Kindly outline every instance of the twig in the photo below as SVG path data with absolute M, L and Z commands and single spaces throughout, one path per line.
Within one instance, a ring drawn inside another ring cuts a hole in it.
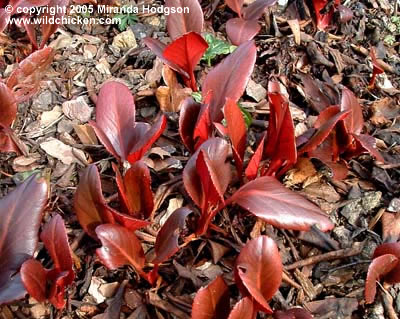
M 350 248 L 343 249 L 326 253 L 324 254 L 313 256 L 303 260 L 294 263 L 285 267 L 286 270 L 291 270 L 305 266 L 315 264 L 324 261 L 334 260 L 337 259 L 349 257 L 357 255 L 361 253 L 363 246 L 361 243 L 356 243 L 354 247 Z

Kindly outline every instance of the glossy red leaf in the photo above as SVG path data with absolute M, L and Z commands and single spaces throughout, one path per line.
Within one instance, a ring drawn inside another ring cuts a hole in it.
M 340 105 L 340 111 L 350 111 L 349 115 L 343 120 L 348 133 L 360 134 L 363 128 L 364 122 L 363 118 L 362 109 L 360 105 L 356 96 L 349 89 L 345 88 L 342 91 L 342 97 Z
M 200 288 L 195 297 L 193 302 L 192 309 L 192 319 L 215 319 L 213 318 L 223 319 L 228 317 L 230 309 L 229 294 L 229 289 L 224 280 L 221 276 L 217 276 L 208 286 Z
M 193 136 L 195 129 L 198 117 L 200 113 L 201 108 L 201 104 L 194 101 L 193 98 L 189 97 L 183 101 L 180 112 L 179 121 L 179 133 L 183 143 L 186 148 L 191 152 L 195 152 L 195 142 Z
M 216 181 L 215 187 L 218 187 L 218 194 L 224 194 L 231 179 L 230 165 L 226 162 L 229 151 L 229 146 L 227 142 L 220 138 L 211 138 L 200 146 L 200 147 L 192 156 L 188 161 L 183 172 L 183 180 L 185 188 L 198 207 L 202 207 L 202 203 L 207 201 L 204 194 L 201 176 L 197 170 L 197 159 L 200 151 L 204 151 L 208 158 L 209 169 L 211 170 L 210 174 L 212 174 L 213 181 Z
M 244 9 L 242 11 L 243 14 L 243 18 L 247 20 L 258 20 L 263 14 L 266 8 L 271 6 L 275 4 L 278 0 L 256 0 Z
M 169 36 L 174 40 L 179 37 L 185 34 L 193 31 L 194 32 L 201 33 L 203 29 L 203 25 L 204 21 L 203 12 L 198 0 L 165 0 L 165 6 L 171 8 L 177 9 L 182 8 L 188 8 L 189 13 L 180 13 L 178 12 L 167 15 L 167 28 Z
M 41 78 L 46 75 L 46 70 L 53 60 L 54 54 L 54 50 L 51 48 L 44 48 L 44 49 L 34 52 L 22 61 L 19 65 L 10 75 L 7 81 L 7 86 L 13 91 L 18 104 L 26 101 L 39 91 Z
M 190 75 L 184 70 L 175 63 L 172 62 L 167 59 L 163 56 L 163 53 L 167 45 L 163 43 L 156 39 L 146 37 L 143 41 L 146 46 L 165 64 L 169 66 L 172 69 L 180 74 L 187 79 L 190 79 Z
M 275 243 L 272 239 L 266 236 L 261 236 L 249 241 L 242 249 L 236 261 L 235 269 L 236 275 L 242 280 L 239 286 L 243 296 L 251 296 L 258 304 L 262 306 L 263 310 L 268 313 L 272 313 L 272 311 L 268 304 L 268 302 L 278 290 L 282 280 L 282 276 L 283 268 L 277 245 Z
M 43 302 L 47 300 L 47 272 L 40 262 L 34 259 L 30 259 L 25 261 L 21 268 L 20 272 L 22 281 L 29 295 L 39 302 Z
M 187 217 L 193 211 L 185 207 L 177 209 L 172 213 L 164 224 L 158 232 L 154 248 L 156 253 L 156 258 L 151 262 L 154 264 L 158 264 L 163 262 L 170 258 L 173 255 L 180 249 L 178 241 L 180 233 L 179 233 L 185 226 L 185 221 Z
M 239 176 L 241 177 L 243 169 L 243 163 L 246 146 L 247 130 L 243 115 L 237 103 L 232 100 L 228 98 L 224 107 L 224 115 L 227 125 L 227 133 L 232 143 L 233 157 L 235 161 L 235 165 Z
M 270 114 L 266 147 L 264 152 L 266 157 L 271 159 L 266 175 L 274 175 L 276 172 L 281 171 L 293 164 L 297 161 L 296 141 L 295 137 L 293 121 L 291 115 L 288 101 L 281 93 L 279 83 L 271 80 L 268 85 L 268 96 L 270 108 Z
M 0 113 L 0 122 L 3 126 L 7 126 L 7 127 L 11 126 L 12 122 L 15 120 L 17 112 L 17 104 L 14 96 L 12 91 L 2 82 L 0 82 L 0 106 L 1 104 Z
M 145 264 L 145 258 L 142 246 L 141 246 L 140 242 L 133 232 L 119 225 L 108 224 L 104 224 L 96 227 L 96 233 L 103 246 L 95 251 L 103 264 L 108 268 L 112 270 L 125 265 L 132 265 L 141 275 L 143 272 L 142 270 Z
M 95 131 L 97 136 L 108 151 L 121 161 L 128 160 L 131 164 L 140 159 L 162 133 L 166 126 L 166 118 L 162 115 L 153 126 L 146 123 L 135 123 L 135 106 L 133 97 L 129 89 L 124 84 L 114 81 L 110 81 L 103 85 L 98 96 L 96 107 L 96 122 L 90 122 Z
M 121 175 L 118 168 L 114 164 L 113 167 L 116 174 L 116 179 L 119 192 L 121 205 L 126 214 L 138 217 L 149 218 L 153 212 L 154 202 L 151 186 L 151 179 L 150 172 L 146 164 L 141 161 L 137 161 L 128 169 L 123 177 Z
M 264 151 L 264 146 L 266 137 L 266 133 L 262 138 L 255 152 L 251 158 L 249 162 L 245 171 L 245 173 L 246 177 L 250 180 L 252 180 L 257 177 L 258 172 L 262 158 Z
M 162 114 L 158 119 L 152 126 L 147 123 L 136 122 L 132 130 L 135 131 L 136 136 L 130 142 L 134 145 L 130 150 L 127 160 L 132 164 L 141 159 L 145 154 L 151 147 L 154 142 L 161 136 L 165 129 L 167 125 L 167 118 Z
M 366 303 L 368 304 L 373 302 L 375 298 L 376 292 L 376 282 L 382 277 L 394 270 L 399 263 L 399 259 L 395 256 L 391 254 L 385 254 L 374 258 L 369 266 L 366 280 L 365 285 L 365 295 Z
M 85 232 L 94 238 L 97 238 L 95 230 L 98 225 L 106 223 L 114 223 L 115 221 L 111 209 L 107 205 L 103 196 L 102 191 L 100 177 L 96 165 L 92 164 L 87 167 L 80 178 L 80 181 L 75 193 L 74 200 L 74 207 L 78 220 Z
M 211 122 L 221 122 L 223 118 L 222 108 L 225 104 L 226 98 L 229 98 L 236 102 L 242 96 L 254 67 L 256 56 L 256 47 L 253 41 L 249 41 L 242 44 L 232 53 L 208 73 L 204 81 L 202 89 L 203 94 L 207 94 L 212 91 L 212 96 L 210 102 L 210 116 Z
M 43 212 L 47 203 L 48 195 L 48 188 L 47 183 L 36 175 L 32 175 L 4 197 L 0 199 L 0 232 L 1 236 L 0 245 L 0 304 L 10 302 L 17 299 L 23 298 L 26 293 L 19 274 L 15 275 L 26 260 L 30 259 L 35 252 L 38 240 L 38 233 Z
M 249 297 L 245 297 L 240 300 L 240 301 L 236 303 L 229 316 L 228 319 L 255 319 L 257 313 L 255 309 L 254 310 L 254 305 L 253 300 Z
M 307 311 L 301 308 L 291 308 L 291 309 L 284 311 L 275 311 L 273 315 L 273 318 L 276 319 L 313 319 L 313 316 Z
M 209 108 L 209 104 L 205 101 L 202 105 L 201 110 L 199 114 L 198 119 L 195 126 L 193 134 L 193 138 L 195 142 L 195 149 L 197 149 L 206 141 L 212 136 L 212 126 L 210 118 Z
M 377 148 L 376 143 L 376 139 L 373 137 L 369 135 L 365 134 L 361 134 L 357 135 L 353 134 L 353 136 L 358 143 L 359 143 L 362 148 L 361 152 L 364 153 L 368 153 L 375 157 L 376 159 L 382 163 L 386 161 L 384 159 Z
M 237 46 L 245 42 L 253 39 L 260 31 L 261 27 L 257 21 L 253 20 L 245 20 L 241 18 L 234 18 L 229 20 L 226 24 L 226 31 L 229 38 L 232 43 Z
M 272 225 L 279 228 L 308 231 L 312 225 L 318 224 L 322 231 L 327 231 L 332 229 L 334 225 L 324 213 L 315 205 L 301 196 L 283 186 L 279 181 L 272 177 L 266 176 L 255 179 L 247 183 L 234 193 L 225 203 L 227 204 L 235 203 Z
M 379 73 L 380 74 L 384 73 L 384 71 L 380 65 L 377 60 L 375 47 L 372 47 L 370 51 L 370 56 L 372 61 L 373 67 L 373 73 L 369 83 L 369 87 L 374 89 L 376 77 Z
M 320 12 L 322 11 L 328 3 L 328 0 L 312 0 L 314 8 L 316 19 L 318 29 L 324 30 L 325 29 L 330 25 L 333 17 L 334 12 L 334 8 L 332 7 L 329 11 L 329 12 L 324 14 Z
M 381 245 L 378 246 L 375 250 L 373 256 L 374 260 L 377 257 L 387 254 L 389 254 L 393 255 L 400 260 L 400 242 L 395 242 L 397 243 L 385 243 Z M 384 276 L 384 280 L 389 283 L 392 284 L 396 283 L 400 283 L 400 262 L 398 262 L 395 268 Z
M 194 76 L 194 69 L 207 49 L 208 45 L 201 35 L 195 32 L 190 32 L 178 38 L 168 45 L 163 52 L 164 58 L 179 66 L 182 69 L 189 75 L 190 79 L 190 85 L 193 91 L 197 91 L 196 80 Z
M 241 11 L 243 6 L 244 0 L 225 0 L 226 5 L 240 16 L 241 16 Z
M 338 113 L 331 117 L 320 126 L 316 132 L 306 144 L 305 144 L 298 150 L 298 154 L 301 154 L 315 150 L 329 135 L 334 128 L 338 121 L 342 120 L 348 116 L 350 112 L 349 110 L 338 112 Z M 330 108 L 339 108 L 336 106 L 331 106 Z M 328 107 L 328 111 L 324 110 L 329 113 L 329 108 Z

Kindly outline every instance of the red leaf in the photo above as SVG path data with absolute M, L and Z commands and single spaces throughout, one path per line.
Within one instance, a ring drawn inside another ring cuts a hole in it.
M 373 74 L 369 83 L 369 88 L 374 88 L 375 84 L 376 77 L 379 73 L 380 74 L 384 73 L 384 71 L 380 65 L 377 60 L 375 47 L 372 47 L 370 52 L 370 56 L 372 61 L 373 67 Z
M 228 319 L 255 319 L 256 317 L 257 312 L 254 308 L 254 304 L 251 298 L 249 297 L 245 297 L 240 300 L 240 301 L 236 303 L 229 316 Z
M 201 179 L 197 171 L 196 166 L 197 158 L 200 151 L 204 150 L 215 168 L 217 168 L 221 186 L 220 193 L 224 193 L 230 181 L 230 168 L 226 161 L 229 151 L 229 147 L 226 141 L 220 138 L 211 138 L 200 146 L 200 147 L 192 156 L 188 161 L 183 172 L 183 180 L 185 188 L 197 206 L 201 207 L 204 195 L 202 191 Z
M 338 121 L 342 120 L 349 115 L 350 111 L 348 110 L 346 111 L 339 112 L 330 118 L 319 127 L 317 131 L 306 144 L 305 144 L 298 150 L 298 154 L 301 154 L 315 150 L 329 135 L 334 128 Z M 321 113 L 324 118 L 324 112 L 330 112 L 330 109 L 328 108 Z M 332 106 L 329 108 L 338 108 L 338 106 Z
M 242 11 L 243 15 L 243 18 L 247 20 L 257 20 L 263 15 L 266 8 L 271 6 L 275 4 L 278 0 L 257 0 L 253 2 Z
M 246 177 L 250 180 L 252 180 L 257 177 L 258 172 L 262 158 L 264 150 L 264 145 L 266 137 L 266 133 L 262 139 L 251 159 L 248 164 L 246 169 L 245 172 Z
M 191 152 L 195 152 L 195 143 L 193 135 L 195 130 L 198 117 L 200 113 L 201 108 L 201 104 L 197 103 L 190 96 L 183 101 L 181 108 L 179 119 L 179 133 L 183 143 L 187 149 Z
M 230 8 L 240 16 L 241 16 L 241 11 L 243 6 L 244 0 L 225 0 L 226 5 Z
M 11 15 L 4 10 L 6 9 L 0 8 L 0 32 L 3 32 L 6 28 L 8 24 L 11 17 Z
M 74 207 L 78 220 L 85 232 L 94 238 L 97 238 L 95 230 L 98 225 L 105 223 L 114 223 L 114 218 L 110 208 L 107 205 L 103 196 L 102 191 L 100 177 L 96 165 L 93 164 L 87 167 L 80 178 L 80 181 L 75 193 L 74 200 Z
M 190 75 L 184 70 L 176 64 L 171 61 L 170 61 L 163 56 L 163 53 L 166 47 L 166 45 L 158 40 L 151 38 L 147 37 L 143 39 L 144 44 L 165 64 L 169 66 L 169 67 L 183 76 L 188 79 L 190 79 Z
M 399 259 L 395 256 L 391 254 L 385 254 L 374 258 L 369 266 L 366 280 L 365 285 L 365 295 L 366 303 L 368 304 L 373 302 L 375 298 L 376 292 L 376 282 L 382 277 L 394 270 L 398 264 Z
M 235 203 L 262 219 L 276 227 L 297 230 L 308 231 L 312 225 L 319 224 L 320 230 L 325 231 L 332 229 L 334 226 L 327 216 L 316 206 L 301 196 L 284 187 L 279 181 L 272 177 L 261 177 L 247 183 L 238 190 L 225 202 L 226 204 Z
M 145 263 L 145 258 L 142 246 L 141 246 L 140 242 L 133 232 L 119 225 L 107 224 L 96 227 L 96 233 L 103 246 L 95 251 L 103 264 L 108 268 L 112 270 L 125 265 L 132 265 L 140 274 L 144 274 L 142 270 Z
M 167 15 L 167 27 L 168 33 L 173 40 L 185 34 L 193 31 L 194 32 L 201 33 L 203 29 L 203 25 L 204 21 L 203 12 L 198 0 L 165 0 L 165 6 L 171 8 L 179 9 L 180 8 L 188 8 L 189 13 L 178 13 L 178 12 Z
M 195 149 L 199 148 L 202 144 L 210 138 L 212 134 L 212 127 L 210 119 L 209 106 L 206 101 L 201 107 L 201 110 L 199 114 L 198 119 L 195 126 L 193 134 L 193 138 L 195 142 Z
M 369 135 L 365 134 L 358 134 L 360 135 L 353 134 L 352 136 L 354 137 L 357 142 L 361 145 L 362 149 L 362 153 L 369 153 L 373 156 L 379 161 L 383 163 L 384 162 L 386 162 L 378 150 L 376 146 L 376 139 L 373 137 Z
M 232 100 L 228 98 L 224 107 L 224 113 L 227 125 L 228 135 L 230 139 L 232 144 L 233 156 L 238 174 L 241 178 L 243 167 L 243 163 L 246 145 L 247 130 L 243 115 L 237 103 Z
M 200 288 L 195 297 L 193 302 L 192 309 L 192 319 L 212 319 L 216 318 L 220 319 L 224 319 L 228 317 L 230 308 L 229 297 L 229 289 L 224 280 L 221 276 L 217 276 L 208 286 Z
M 272 239 L 266 236 L 261 236 L 249 241 L 242 249 L 236 261 L 235 269 L 236 277 L 241 279 L 239 287 L 244 296 L 250 296 L 262 306 L 263 310 L 267 313 L 273 313 L 268 304 L 268 302 L 278 290 L 282 280 L 282 276 L 283 268 L 277 245 Z
M 39 302 L 44 302 L 47 298 L 47 272 L 40 262 L 34 259 L 30 259 L 25 261 L 22 266 L 20 271 L 21 273 L 21 278 L 24 285 L 29 295 L 31 296 Z
M 134 144 L 133 145 L 127 158 L 128 162 L 132 164 L 141 159 L 150 148 L 155 141 L 159 138 L 165 129 L 167 125 L 167 120 L 165 116 L 161 115 L 158 119 L 152 126 L 146 123 L 136 122 L 132 130 L 135 131 L 136 137 L 130 142 Z
M 313 319 L 313 316 L 307 311 L 301 308 L 291 308 L 291 309 L 284 311 L 275 311 L 273 315 L 274 319 Z
M 281 173 L 292 164 L 296 163 L 297 159 L 296 144 L 293 121 L 291 115 L 288 101 L 281 93 L 279 83 L 271 80 L 268 85 L 268 96 L 270 107 L 270 115 L 267 139 L 267 144 L 264 152 L 265 156 L 269 157 L 271 161 L 266 175 L 274 175 L 279 169 Z
M 126 214 L 139 217 L 149 218 L 152 214 L 154 205 L 153 194 L 151 188 L 151 179 L 150 172 L 146 164 L 142 161 L 138 161 L 131 166 L 125 174 L 123 178 L 122 177 L 117 166 L 113 164 L 114 171 L 116 172 L 116 179 L 120 197 L 121 204 Z
M 12 72 L 7 81 L 7 86 L 13 90 L 18 104 L 26 101 L 35 94 L 37 93 L 40 87 L 41 78 L 46 75 L 46 70 L 53 60 L 54 54 L 54 50 L 51 48 L 46 48 L 41 50 L 40 50 L 33 53 L 23 60 L 16 69 Z
M 342 97 L 340 105 L 340 111 L 350 111 L 349 115 L 343 120 L 348 133 L 360 134 L 363 128 L 364 123 L 362 111 L 361 107 L 356 96 L 349 89 L 345 88 L 342 91 Z
M 236 102 L 237 102 L 242 95 L 246 87 L 248 81 L 253 70 L 256 58 L 256 47 L 253 41 L 249 41 L 242 44 L 232 53 L 208 73 L 204 81 L 202 89 L 203 95 L 212 92 L 210 104 L 210 116 L 211 122 L 220 122 L 223 118 L 222 109 L 227 98 L 229 98 Z
M 36 27 L 37 25 L 33 23 L 29 23 L 32 21 L 30 21 L 27 23 L 26 24 L 24 20 L 23 23 L 23 25 L 25 30 L 34 50 L 38 50 L 39 48 L 39 46 L 37 40 Z
M 22 284 L 19 274 L 15 275 L 26 260 L 30 259 L 36 250 L 38 239 L 38 233 L 43 212 L 47 203 L 48 195 L 48 187 L 46 182 L 42 179 L 38 179 L 37 175 L 33 175 L 4 197 L 0 199 L 0 232 L 1 236 L 0 243 L 0 304 L 10 302 L 17 299 L 23 298 L 26 292 Z
M 334 8 L 332 7 L 329 12 L 325 14 L 321 14 L 320 11 L 323 10 L 328 3 L 328 0 L 312 0 L 314 7 L 317 25 L 318 29 L 324 30 L 325 29 L 330 25 L 333 17 L 334 12 Z
M 206 41 L 200 35 L 195 32 L 190 32 L 178 38 L 168 45 L 163 52 L 164 58 L 179 66 L 182 69 L 189 75 L 190 79 L 191 87 L 193 91 L 197 91 L 197 87 L 196 82 L 194 75 L 194 69 L 207 49 L 208 45 Z
M 96 107 L 96 122 L 90 122 L 101 142 L 111 154 L 121 161 L 127 160 L 131 163 L 133 163 L 141 158 L 154 142 L 162 133 L 166 126 L 166 118 L 162 115 L 157 122 L 152 126 L 146 123 L 135 123 L 135 106 L 132 94 L 124 84 L 114 81 L 110 81 L 103 85 L 98 96 Z
M 400 260 L 400 242 L 395 242 L 397 243 L 385 243 L 377 247 L 374 252 L 373 257 L 374 258 L 387 254 L 389 254 L 393 255 Z M 385 283 L 386 282 L 392 284 L 396 283 L 400 283 L 400 262 L 398 262 L 395 268 L 384 276 Z
M 0 122 L 3 126 L 10 127 L 13 121 L 15 120 L 17 112 L 17 104 L 14 96 L 13 93 L 4 83 L 0 82 L 0 106 L 1 104 L 0 113 Z
M 151 262 L 154 264 L 158 264 L 164 262 L 177 252 L 180 248 L 178 244 L 179 235 L 179 231 L 185 227 L 185 223 L 186 217 L 193 211 L 185 207 L 181 207 L 183 208 L 176 209 L 169 217 L 165 223 L 158 232 L 154 248 L 156 253 L 156 258 Z
M 251 20 L 246 20 L 239 18 L 234 18 L 229 20 L 226 24 L 226 31 L 229 38 L 231 42 L 235 45 L 239 45 L 245 42 L 253 39 L 260 31 L 261 27 L 257 21 Z

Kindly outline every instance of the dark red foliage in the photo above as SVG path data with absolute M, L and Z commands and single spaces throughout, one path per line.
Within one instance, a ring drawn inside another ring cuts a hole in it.
M 6 84 L 13 92 L 18 104 L 26 101 L 39 91 L 41 79 L 46 75 L 46 70 L 52 62 L 55 53 L 52 48 L 44 48 L 44 49 L 34 52 L 22 61 L 19 65 L 10 75 Z
M 234 18 L 227 21 L 226 27 L 226 31 L 229 38 L 234 45 L 239 45 L 247 41 L 251 40 L 257 35 L 261 28 L 257 21 L 262 15 L 267 7 L 274 5 L 278 0 L 257 0 L 255 1 L 245 8 L 243 8 L 244 0 L 225 0 L 225 3 L 234 11 L 239 15 L 239 18 Z
M 253 41 L 247 41 L 239 46 L 236 50 L 227 57 L 207 74 L 202 87 L 203 97 L 204 99 L 211 91 L 212 94 L 209 105 L 210 111 L 210 118 L 211 122 L 221 122 L 223 118 L 223 114 L 222 109 L 225 104 L 227 98 L 229 98 L 235 102 L 237 102 L 242 95 L 246 87 L 248 81 L 253 70 L 256 58 L 256 47 Z
M 21 280 L 21 276 L 19 270 L 23 263 L 32 257 L 37 247 L 39 229 L 43 211 L 47 203 L 48 195 L 48 186 L 45 180 L 37 177 L 37 175 L 32 175 L 16 188 L 16 189 L 0 199 L 0 232 L 1 236 L 0 245 L 0 304 L 6 303 L 23 298 L 26 292 Z
M 179 66 L 179 68 L 185 71 L 185 73 L 189 75 L 189 79 L 186 78 L 185 81 L 190 86 L 193 91 L 197 91 L 196 80 L 194 76 L 194 69 L 207 49 L 208 45 L 206 41 L 199 34 L 195 32 L 190 32 L 176 39 L 164 49 L 163 54 L 164 59 L 168 60 L 174 64 Z
M 191 32 L 195 32 L 201 34 L 203 29 L 203 25 L 204 21 L 203 12 L 198 0 L 165 0 L 165 7 L 176 8 L 188 8 L 189 13 L 180 13 L 178 12 L 167 15 L 167 27 L 168 33 L 172 40 L 174 40 L 179 37 L 187 33 Z
M 224 198 L 224 194 L 228 186 L 231 179 L 231 170 L 229 162 L 226 162 L 229 151 L 229 146 L 227 142 L 220 138 L 211 138 L 201 145 L 189 160 L 186 165 L 183 172 L 183 180 L 186 191 L 201 210 L 201 216 L 196 233 L 199 235 L 204 233 L 212 219 L 215 215 L 219 206 L 223 204 Z
M 43 301 L 43 296 L 51 302 L 56 308 L 60 309 L 64 308 L 65 304 L 64 293 L 65 295 L 65 287 L 71 284 L 75 277 L 73 266 L 72 258 L 65 227 L 63 220 L 60 215 L 55 215 L 45 226 L 41 234 L 41 239 L 50 255 L 54 265 L 51 270 L 44 269 L 42 265 L 36 261 L 26 261 L 21 269 L 21 274 L 22 280 L 29 294 L 39 301 Z
M 279 181 L 272 177 L 267 176 L 258 178 L 247 183 L 236 191 L 225 203 L 227 205 L 232 203 L 236 203 L 256 216 L 275 226 L 280 228 L 297 230 L 308 231 L 312 225 L 318 224 L 322 231 L 327 231 L 332 229 L 334 225 L 324 213 L 316 206 L 301 196 L 284 187 Z
M 266 236 L 261 236 L 249 241 L 242 249 L 236 261 L 235 270 L 235 277 L 239 288 L 243 296 L 253 298 L 257 305 L 261 307 L 261 310 L 267 313 L 273 313 L 268 304 L 268 302 L 278 290 L 281 283 L 283 268 L 277 245 L 272 239 Z
M 229 289 L 224 280 L 221 276 L 217 276 L 208 286 L 200 288 L 195 297 L 193 302 L 192 309 L 192 319 L 212 319 L 217 318 L 224 319 L 228 317 L 230 309 L 229 294 Z
M 132 230 L 135 230 L 147 226 L 150 222 L 134 218 L 128 215 L 120 213 L 108 206 L 103 196 L 102 191 L 100 177 L 96 166 L 92 164 L 86 168 L 82 175 L 74 197 L 74 206 L 77 217 L 83 229 L 93 238 L 97 238 L 95 230 L 98 225 L 111 223 L 110 224 L 118 223 Z
M 13 141 L 10 133 L 11 131 L 10 127 L 16 117 L 17 111 L 17 104 L 14 96 L 12 91 L 2 82 L 0 82 L 0 106 L 1 104 L 0 113 L 0 152 L 19 152 L 18 148 Z
M 161 228 L 158 232 L 154 248 L 156 253 L 156 258 L 151 262 L 154 264 L 158 264 L 163 262 L 167 260 L 179 250 L 179 245 L 178 241 L 179 237 L 179 231 L 183 229 L 185 225 L 185 221 L 188 215 L 193 212 L 189 209 L 184 207 L 178 209 L 174 211 Z
M 328 13 L 323 13 L 325 8 L 325 7 L 329 5 L 329 0 L 312 0 L 317 26 L 319 29 L 324 30 L 329 26 L 330 26 L 332 21 L 335 10 L 339 10 L 340 16 L 339 18 L 342 23 L 349 21 L 352 17 L 352 13 L 351 10 L 340 4 L 341 0 L 334 0 L 333 6 L 330 7 Z
M 154 203 L 153 194 L 151 188 L 151 179 L 150 172 L 145 162 L 139 161 L 133 164 L 126 172 L 124 176 L 122 177 L 117 166 L 113 165 L 114 170 L 116 173 L 116 179 L 119 192 L 120 202 L 123 212 L 134 217 L 141 218 L 150 218 L 153 211 Z
M 394 256 L 400 260 L 400 242 L 395 242 L 397 243 L 385 243 L 377 247 L 374 252 L 373 257 L 374 258 L 387 254 L 390 254 Z M 385 282 L 387 282 L 391 284 L 400 283 L 400 262 L 398 262 L 396 266 L 391 272 L 387 273 L 384 277 Z
M 110 81 L 103 85 L 100 90 L 96 105 L 96 122 L 91 121 L 90 123 L 94 129 L 98 137 L 107 150 L 112 154 L 120 161 L 128 160 L 132 164 L 141 159 L 146 152 L 162 133 L 166 126 L 166 118 L 162 114 L 153 126 L 146 123 L 139 122 L 135 122 L 135 106 L 133 97 L 128 88 L 124 84 L 114 81 Z

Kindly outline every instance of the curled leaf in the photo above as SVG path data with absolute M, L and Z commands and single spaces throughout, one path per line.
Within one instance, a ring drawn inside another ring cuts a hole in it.
M 230 309 L 229 296 L 229 289 L 221 275 L 219 276 L 211 282 L 208 286 L 200 288 L 195 297 L 192 307 L 192 319 L 200 319 L 227 318 Z
M 250 297 L 244 297 L 236 303 L 234 307 L 229 315 L 228 319 L 255 319 L 257 313 L 255 309 L 254 308 L 254 303 Z
M 343 119 L 344 124 L 348 133 L 360 134 L 363 128 L 364 123 L 362 111 L 361 107 L 356 96 L 349 89 L 345 88 L 342 91 L 342 97 L 340 105 L 340 109 L 343 113 L 343 111 L 349 111 L 349 115 Z
M 187 217 L 192 211 L 186 207 L 182 207 L 174 211 L 169 217 L 165 223 L 158 232 L 155 244 L 156 257 L 153 261 L 154 264 L 158 264 L 163 262 L 169 258 L 176 253 L 179 249 L 178 238 L 179 240 L 179 231 L 183 229 L 185 225 L 185 221 Z
M 24 285 L 29 295 L 31 296 L 39 302 L 43 302 L 47 300 L 47 272 L 43 266 L 40 262 L 34 259 L 29 259 L 22 264 L 21 271 L 21 278 Z
M 389 254 L 393 255 L 400 260 L 400 242 L 395 242 L 397 243 L 385 243 L 381 245 L 378 246 L 375 250 L 373 256 L 374 260 L 377 257 L 387 254 Z M 398 262 L 395 268 L 391 271 L 385 274 L 384 278 L 385 282 L 392 284 L 396 283 L 400 283 L 400 262 Z
M 312 225 L 317 223 L 322 231 L 326 231 L 331 230 L 334 226 L 327 216 L 316 206 L 301 196 L 283 186 L 279 181 L 272 177 L 267 176 L 261 177 L 249 182 L 237 190 L 225 203 L 227 205 L 232 203 L 236 203 L 256 216 L 278 228 L 308 231 Z

